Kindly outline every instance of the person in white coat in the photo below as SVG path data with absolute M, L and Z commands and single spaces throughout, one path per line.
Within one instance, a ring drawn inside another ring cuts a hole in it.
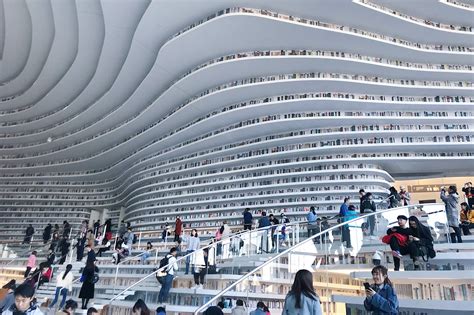
M 71 271 L 73 265 L 69 264 L 68 263 L 65 270 L 60 273 L 59 274 L 56 279 L 56 290 L 54 299 L 50 305 L 49 308 L 53 308 L 56 304 L 58 300 L 59 296 L 60 293 L 62 297 L 60 304 L 59 305 L 59 309 L 63 308 L 65 304 L 68 292 L 72 291 L 72 284 L 74 280 L 74 277 Z

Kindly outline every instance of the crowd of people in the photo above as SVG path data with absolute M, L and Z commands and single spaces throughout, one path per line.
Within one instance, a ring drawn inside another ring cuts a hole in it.
M 156 274 L 161 286 L 157 302 L 163 304 L 167 302 L 174 278 L 178 269 L 177 258 L 179 254 L 186 255 L 184 274 L 193 274 L 194 282 L 193 289 L 202 289 L 205 283 L 205 275 L 216 272 L 216 256 L 228 257 L 232 253 L 238 253 L 243 245 L 239 233 L 255 228 L 262 229 L 262 237 L 260 252 L 270 252 L 269 246 L 274 250 L 277 243 L 281 246 L 287 246 L 287 225 L 289 221 L 284 212 L 278 216 L 261 210 L 259 218 L 255 221 L 251 210 L 247 207 L 243 213 L 243 230 L 233 234 L 227 222 L 223 221 L 208 244 L 200 251 L 202 243 L 196 228 L 185 233 L 183 220 L 177 215 L 173 230 L 167 223 L 162 234 L 163 241 L 167 242 L 172 233 L 172 241 L 176 244 L 160 262 L 160 267 L 167 267 Z M 35 315 L 41 313 L 33 297 L 35 289 L 52 280 L 52 264 L 63 265 L 70 250 L 71 225 L 65 220 L 61 228 L 57 225 L 48 224 L 43 230 L 43 244 L 50 244 L 46 260 L 37 265 L 37 252 L 33 250 L 28 258 L 24 275 L 25 281 L 17 287 L 15 283 L 7 283 L 8 295 L 0 304 L 0 311 L 11 311 L 14 315 L 16 310 Z M 78 296 L 82 301 L 81 309 L 88 309 L 89 301 L 94 298 L 95 284 L 98 280 L 99 272 L 96 262 L 96 257 L 111 249 L 112 239 L 112 230 L 111 221 L 107 220 L 102 226 L 98 219 L 91 227 L 87 221 L 83 222 L 75 238 L 76 260 L 81 262 L 86 255 L 86 262 L 80 276 L 81 288 Z M 407 217 L 401 213 L 397 218 L 397 225 L 388 229 L 382 241 L 391 247 L 395 271 L 400 270 L 401 259 L 406 255 L 413 261 L 414 269 L 420 269 L 420 263 L 436 256 L 430 229 L 415 216 Z M 439 196 L 445 204 L 447 223 L 451 230 L 449 238 L 453 243 L 462 242 L 462 234 L 469 235 L 470 229 L 474 227 L 474 213 L 471 209 L 474 204 L 474 189 L 471 182 L 464 184 L 465 202 L 460 202 L 460 197 L 455 186 L 442 187 Z M 372 271 L 374 284 L 364 288 L 367 296 L 364 302 L 366 310 L 379 314 L 396 314 L 398 304 L 395 292 L 387 274 L 387 268 L 382 266 L 383 253 L 375 252 L 373 262 L 376 266 Z M 341 241 L 348 248 L 352 247 L 350 229 L 355 228 L 360 229 L 368 237 L 374 237 L 376 223 L 375 216 L 368 216 L 363 225 L 353 225 L 352 220 L 366 214 L 376 212 L 377 208 L 373 194 L 361 188 L 359 192 L 358 210 L 349 197 L 345 197 L 337 217 L 340 223 L 348 222 L 341 227 Z M 301 311 L 305 314 L 320 314 L 321 310 L 319 298 L 312 285 L 312 276 L 309 271 L 300 270 L 296 275 L 291 289 L 285 299 L 284 314 L 293 314 Z M 67 296 L 71 292 L 74 279 L 72 265 L 68 264 L 56 277 L 56 287 L 54 298 L 49 305 L 49 309 L 56 309 L 63 314 L 71 314 L 78 305 L 73 299 L 67 300 Z M 122 221 L 115 240 L 112 258 L 114 263 L 118 264 L 130 255 L 133 244 L 137 242 L 137 236 L 133 233 L 131 225 Z M 306 216 L 308 238 L 329 228 L 329 217 L 319 218 L 314 207 L 310 207 Z M 412 197 L 403 185 L 399 190 L 392 186 L 386 199 L 389 209 L 409 205 Z M 144 302 L 139 299 L 132 309 L 133 314 L 152 314 Z M 140 257 L 141 263 L 146 264 L 154 249 L 152 243 L 148 242 Z M 238 299 L 232 313 L 236 315 L 248 313 L 243 301 Z M 262 300 L 250 314 L 257 315 L 270 313 Z M 205 314 L 222 314 L 222 309 L 229 306 L 222 302 L 216 306 L 209 308 Z M 24 243 L 30 243 L 34 234 L 34 229 L 30 224 L 25 231 Z M 155 311 L 160 315 L 165 314 L 164 306 Z M 323 234 L 315 242 L 324 241 Z M 98 313 L 93 308 L 89 308 L 92 314 Z M 16 296 L 21 297 L 17 306 Z

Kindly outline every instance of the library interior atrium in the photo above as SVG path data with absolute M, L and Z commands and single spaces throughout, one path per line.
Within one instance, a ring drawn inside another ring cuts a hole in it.
M 474 314 L 474 209 L 474 119 L 474 0 L 0 0 L 0 286 L 0 300 L 18 294 L 9 284 L 34 286 L 29 315 L 56 314 L 60 278 L 70 263 L 73 279 L 63 296 L 80 304 L 71 314 L 86 314 L 89 306 L 102 315 L 154 314 L 231 314 L 340 315 L 349 314 L 459 315 Z M 310 270 L 319 311 L 289 307 L 299 270 Z M 371 270 L 380 264 L 388 269 L 389 288 L 397 294 L 391 310 L 379 310 L 370 305 L 381 296 Z M 398 230 L 400 216 L 406 217 L 406 238 L 395 245 L 390 231 Z M 419 231 L 427 231 L 433 251 L 423 255 Z M 132 312 L 138 300 L 144 302 L 151 312 Z M 17 306 L 5 307 L 0 301 L 0 314 L 10 315 Z M 176 264 L 166 257 L 177 247 Z M 85 276 L 93 263 L 91 288 Z M 374 288 L 366 291 L 366 281 Z

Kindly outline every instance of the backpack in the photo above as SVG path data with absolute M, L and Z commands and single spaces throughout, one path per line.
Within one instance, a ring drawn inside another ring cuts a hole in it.
M 162 270 L 160 271 L 155 273 L 156 278 L 159 283 L 163 285 L 165 276 L 167 275 L 169 270 Z M 168 253 L 165 257 L 160 260 L 159 267 L 154 269 L 154 271 L 156 271 L 164 267 L 169 264 L 169 255 Z
M 138 241 L 138 236 L 135 234 L 134 234 L 132 242 L 132 244 L 136 244 Z

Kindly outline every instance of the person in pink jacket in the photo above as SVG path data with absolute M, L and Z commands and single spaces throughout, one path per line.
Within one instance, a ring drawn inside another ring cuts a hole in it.
M 30 272 L 33 268 L 36 268 L 36 258 L 37 252 L 35 251 L 33 251 L 30 255 L 27 262 L 27 266 L 25 271 L 24 278 L 27 278 Z

